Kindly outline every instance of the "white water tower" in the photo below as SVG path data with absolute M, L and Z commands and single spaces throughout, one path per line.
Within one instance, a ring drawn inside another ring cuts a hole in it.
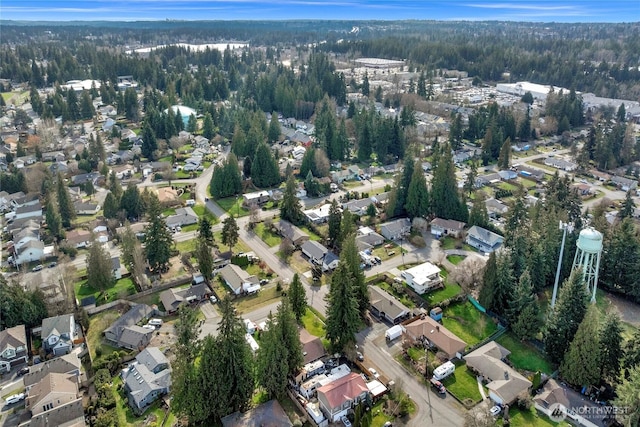
M 577 250 L 574 259 L 572 269 L 581 268 L 585 284 L 588 290 L 591 294 L 591 303 L 596 303 L 596 292 L 598 280 L 598 275 L 599 267 L 603 245 L 603 237 L 600 232 L 591 227 L 587 227 L 580 232 L 577 244 Z

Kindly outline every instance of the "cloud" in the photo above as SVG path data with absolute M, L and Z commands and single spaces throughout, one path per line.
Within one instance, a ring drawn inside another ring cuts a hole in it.
M 487 9 L 504 9 L 521 10 L 542 11 L 555 12 L 580 9 L 578 7 L 570 5 L 548 5 L 534 4 L 512 3 L 470 3 L 463 5 L 467 7 Z

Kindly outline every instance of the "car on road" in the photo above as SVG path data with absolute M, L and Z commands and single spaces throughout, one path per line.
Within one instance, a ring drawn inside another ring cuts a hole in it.
M 57 264 L 57 262 L 51 262 L 50 264 L 49 262 L 48 268 L 52 268 L 56 266 Z
M 497 417 L 500 413 L 502 409 L 500 406 L 496 405 L 490 408 L 490 414 L 495 417 Z
M 37 265 L 38 266 L 33 267 L 32 271 L 35 272 L 41 271 L 44 268 L 42 264 L 41 264 Z
M 377 379 L 381 376 L 380 375 L 374 368 L 369 368 L 369 371 L 372 376 L 376 379 Z
M 439 381 L 432 378 L 430 381 L 432 385 L 440 394 L 444 394 L 446 393 L 446 389 L 444 385 Z
M 357 360 L 362 362 L 363 360 L 364 362 L 364 357 L 362 353 L 359 351 L 357 351 L 356 354 Z
M 17 376 L 22 376 L 30 372 L 30 371 L 29 367 L 23 367 L 17 372 Z
M 25 399 L 25 395 L 24 393 L 20 393 L 8 397 L 5 401 L 7 405 L 9 405 L 17 403 Z
M 352 427 L 352 424 L 346 416 L 342 416 L 341 419 L 342 422 L 345 427 Z

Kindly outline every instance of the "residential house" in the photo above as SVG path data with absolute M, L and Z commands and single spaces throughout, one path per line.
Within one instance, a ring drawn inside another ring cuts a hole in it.
M 47 360 L 42 363 L 36 364 L 30 367 L 30 372 L 23 377 L 24 384 L 27 391 L 49 374 L 51 373 L 66 374 L 64 375 L 80 378 L 82 366 L 81 361 L 75 351 L 52 359 Z
M 300 341 L 302 345 L 303 359 L 303 365 L 306 365 L 320 359 L 326 355 L 325 349 L 321 339 L 318 337 L 311 335 L 305 328 L 299 328 L 299 335 Z
M 0 372 L 9 372 L 11 367 L 28 362 L 28 351 L 25 325 L 19 325 L 17 326 L 0 331 Z
M 296 247 L 300 247 L 303 243 L 309 240 L 309 236 L 296 226 L 285 220 L 281 220 L 273 225 L 281 236 L 290 240 Z
M 515 171 L 511 170 L 499 170 L 498 173 L 503 181 L 514 180 L 517 178 L 517 174 Z
M 114 280 L 118 280 L 122 278 L 121 265 L 120 260 L 118 256 L 111 258 L 112 264 L 112 273 Z
M 146 347 L 150 342 L 153 335 L 154 331 L 137 325 L 131 325 L 123 329 L 117 344 L 119 347 L 138 351 Z
M 174 206 L 179 205 L 182 203 L 179 197 L 177 190 L 170 187 L 162 187 L 156 189 L 156 193 L 158 197 L 159 202 L 164 206 Z
M 182 208 L 177 208 L 175 214 L 168 216 L 165 220 L 166 224 L 169 228 L 180 227 L 188 225 L 197 224 L 199 217 L 191 207 L 186 207 Z
M 467 232 L 466 243 L 482 252 L 490 253 L 498 249 L 503 244 L 503 237 L 497 234 L 478 226 L 472 226 Z
M 557 407 L 565 413 L 567 413 L 571 408 L 571 402 L 567 391 L 555 379 L 551 378 L 546 382 L 542 388 L 533 398 L 535 408 L 546 415 L 551 416 Z M 589 425 L 592 423 L 580 423 L 577 425 Z
M 235 295 L 239 295 L 244 292 L 248 292 L 255 289 L 256 285 L 259 290 L 259 278 L 253 275 L 249 275 L 245 270 L 234 264 L 228 264 L 219 271 L 220 278 L 221 276 L 225 282 L 234 293 Z
M 73 347 L 73 342 L 77 335 L 77 327 L 73 314 L 66 314 L 43 319 L 41 333 L 43 347 L 47 352 L 51 352 L 56 356 L 69 353 Z
M 576 170 L 578 165 L 575 163 L 568 161 L 555 157 L 548 157 L 544 159 L 544 165 L 552 167 L 569 172 Z
M 100 208 L 101 208 L 99 204 L 95 203 L 88 203 L 80 201 L 74 203 L 74 209 L 78 215 L 95 215 L 99 212 Z
M 235 412 L 221 419 L 222 427 L 292 427 L 293 425 L 281 405 L 277 400 L 271 400 L 257 406 L 250 410 L 244 413 Z
M 635 190 L 637 188 L 638 184 L 637 180 L 634 180 L 619 176 L 614 176 L 611 178 L 611 182 L 623 191 Z
M 131 306 L 128 311 L 124 313 L 109 326 L 104 332 L 105 339 L 111 344 L 117 346 L 121 346 L 121 344 L 128 345 L 132 344 L 132 338 L 135 338 L 136 333 L 141 332 L 136 325 L 152 316 L 155 310 L 145 304 L 136 304 Z M 124 340 L 122 340 L 124 331 L 135 326 L 137 327 L 132 333 L 128 333 Z M 152 333 L 152 331 L 145 329 L 144 330 Z M 145 339 L 145 337 L 136 337 L 139 338 Z
M 500 201 L 494 198 L 490 198 L 485 201 L 485 205 L 488 213 L 490 217 L 502 216 L 508 212 L 508 206 Z
M 127 164 L 123 164 L 121 165 L 113 166 L 111 167 L 111 171 L 115 173 L 116 177 L 121 180 L 129 178 L 135 173 L 135 167 L 132 165 Z
M 522 165 L 518 165 L 517 168 L 518 172 L 521 176 L 525 178 L 530 179 L 537 181 L 542 181 L 544 178 L 544 171 L 543 171 Z
M 373 285 L 375 286 L 369 286 L 370 308 L 371 311 L 376 317 L 385 319 L 391 323 L 396 324 L 406 319 L 410 313 L 410 309 L 380 287 Z
M 532 384 L 529 380 L 524 377 L 515 370 L 504 361 L 510 353 L 509 351 L 494 341 L 492 341 L 464 356 L 467 366 L 480 375 L 483 376 L 489 391 L 489 397 L 495 402 L 499 404 L 506 404 L 511 405 L 521 393 L 528 392 Z
M 316 224 L 320 224 L 328 221 L 330 209 L 331 209 L 331 204 L 325 204 L 317 208 L 305 210 L 303 212 L 307 220 L 312 223 Z
M 373 196 L 370 198 L 374 203 L 376 206 L 381 207 L 387 204 L 389 199 L 390 193 L 391 192 L 384 192 Z
M 14 234 L 13 238 L 13 242 L 14 250 L 18 251 L 27 243 L 31 241 L 40 241 L 40 231 L 39 227 L 27 227 Z
M 67 159 L 66 158 L 63 152 L 59 151 L 49 151 L 51 152 L 46 152 L 42 153 L 42 159 L 40 159 L 44 162 L 63 162 Z
M 32 426 L 39 425 L 38 421 L 34 422 L 33 418 L 36 417 L 42 421 L 44 425 L 84 425 L 84 420 L 77 409 L 70 411 L 68 405 L 72 405 L 76 408 L 79 403 L 82 409 L 82 400 L 78 385 L 77 377 L 59 373 L 48 373 L 42 380 L 32 386 L 29 391 L 26 401 L 25 407 L 30 413 L 32 419 L 27 425 Z M 71 412 L 73 419 L 68 415 L 61 417 L 60 412 Z M 74 421 L 77 420 L 77 423 L 71 424 L 64 424 L 67 422 Z M 52 419 L 49 419 L 49 414 L 52 414 Z M 65 410 L 60 409 L 67 406 Z
M 339 257 L 331 251 L 328 251 L 325 255 L 322 262 L 323 271 L 331 271 L 338 267 L 339 261 Z
M 399 219 L 381 224 L 380 228 L 382 236 L 388 240 L 397 240 L 403 238 L 410 233 L 411 227 L 411 221 L 407 218 L 401 218 Z
M 154 347 L 149 347 L 142 351 L 136 356 L 136 360 L 126 368 L 122 370 L 121 375 L 130 406 L 136 414 L 142 414 L 156 399 L 169 393 L 171 386 L 171 373 L 168 360 L 158 348 Z
M 26 205 L 26 204 L 19 207 L 15 209 L 15 215 L 14 219 L 33 218 L 41 218 L 43 213 L 42 211 L 42 207 L 39 202 L 38 203 Z
M 360 227 L 357 232 L 356 241 L 356 245 L 358 242 L 362 242 L 371 247 L 381 246 L 384 242 L 384 237 L 377 233 L 370 227 Z
M 431 234 L 439 238 L 440 237 L 449 235 L 458 238 L 461 236 L 464 230 L 465 224 L 466 223 L 454 220 L 436 218 L 431 221 Z
M 57 406 L 50 410 L 36 414 L 31 413 L 29 419 L 19 424 L 19 427 L 47 427 L 51 426 L 66 427 L 82 427 L 86 426 L 84 410 L 82 398 L 78 398 L 63 405 Z
M 402 275 L 405 279 L 409 287 L 411 287 L 417 294 L 423 294 L 432 289 L 441 286 L 443 282 L 440 273 L 440 268 L 428 262 L 424 263 L 406 270 L 402 272 Z
M 343 377 L 317 389 L 317 395 L 318 401 L 321 410 L 330 422 L 335 422 L 345 415 L 354 407 L 359 403 L 367 399 L 369 392 L 365 382 L 361 375 L 355 373 L 351 373 Z
M 160 293 L 160 298 L 167 313 L 172 313 L 176 312 L 181 304 L 185 303 L 196 303 L 207 299 L 210 292 L 208 287 L 204 282 L 184 288 L 171 288 Z
M 16 249 L 12 258 L 8 261 L 16 265 L 22 265 L 23 263 L 27 263 L 42 260 L 45 256 L 46 250 L 44 243 L 40 241 L 31 240 L 25 243 L 20 249 Z
M 360 168 L 356 165 L 352 165 L 347 168 L 348 169 L 336 171 L 331 172 L 331 178 L 334 183 L 340 184 L 345 181 L 357 179 L 362 172 L 361 172 Z
M 426 339 L 429 346 L 435 346 L 438 350 L 446 355 L 448 359 L 461 358 L 467 345 L 463 340 L 458 337 L 435 320 L 428 316 L 404 325 L 405 329 L 405 334 L 415 342 L 423 343 Z
M 76 229 L 66 233 L 66 242 L 71 246 L 77 248 L 84 248 L 90 246 L 92 239 L 90 231 L 82 229 Z
M 253 205 L 260 206 L 265 204 L 271 200 L 271 194 L 267 191 L 261 191 L 243 194 L 243 201 L 242 203 L 243 207 L 247 208 Z
M 321 265 L 324 257 L 327 254 L 328 250 L 327 248 L 318 242 L 311 240 L 307 240 L 301 247 L 302 253 L 308 257 L 310 262 L 316 264 Z
M 49 171 L 50 171 L 52 175 L 56 175 L 59 173 L 63 175 L 63 176 L 67 174 L 69 171 L 69 167 L 66 162 L 53 162 L 49 167 Z
M 475 185 L 476 187 L 480 187 L 491 184 L 495 184 L 499 183 L 502 179 L 502 177 L 497 173 L 490 173 L 485 175 L 479 176 L 476 178 Z
M 366 215 L 368 207 L 374 203 L 370 198 L 362 198 L 364 199 L 352 200 L 342 204 L 343 210 L 349 210 L 353 214 L 359 216 Z
M 72 183 L 77 186 L 85 184 L 91 182 L 95 186 L 97 182 L 102 176 L 99 172 L 90 172 L 92 173 L 87 173 L 76 175 L 71 178 Z

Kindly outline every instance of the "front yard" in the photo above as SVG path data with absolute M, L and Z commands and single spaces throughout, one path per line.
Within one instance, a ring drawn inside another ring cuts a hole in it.
M 250 312 L 255 310 L 262 306 L 276 302 L 281 297 L 281 292 L 277 291 L 275 284 L 263 288 L 258 292 L 252 295 L 240 297 L 234 301 L 234 305 L 239 313 L 242 314 Z
M 477 310 L 468 300 L 466 303 L 451 305 L 445 309 L 442 321 L 444 326 L 468 344 L 468 346 L 473 346 L 497 331 L 497 326 L 493 319 Z
M 458 398 L 467 408 L 471 408 L 481 401 L 482 397 L 478 388 L 476 376 L 469 370 L 464 362 L 456 364 L 456 369 L 453 374 L 441 381 L 443 384 L 451 394 Z
M 325 328 L 325 324 L 311 309 L 307 308 L 306 314 L 302 317 L 302 322 L 305 329 L 312 335 L 319 337 L 324 337 L 326 333 Z
M 568 427 L 572 425 L 565 421 L 558 423 L 551 421 L 545 415 L 540 413 L 533 407 L 529 410 L 522 410 L 514 406 L 509 409 L 509 418 L 511 427 L 553 427 L 551 426 Z M 497 421 L 496 426 L 504 426 L 504 421 L 502 418 Z
M 259 237 L 270 247 L 274 247 L 280 245 L 281 241 L 282 241 L 282 237 L 265 226 L 264 222 L 259 222 L 255 227 L 253 231 Z
M 243 200 L 242 196 L 238 198 L 234 197 L 229 197 L 221 199 L 215 200 L 215 201 L 220 207 L 231 215 L 238 217 L 249 215 L 250 211 L 242 206 Z

